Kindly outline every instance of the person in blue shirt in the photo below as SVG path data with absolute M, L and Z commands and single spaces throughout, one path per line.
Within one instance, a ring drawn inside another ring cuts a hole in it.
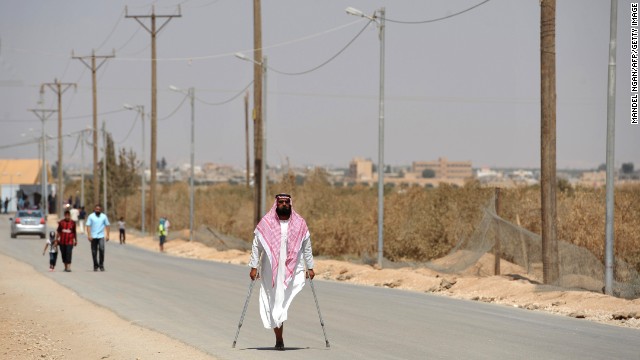
M 101 270 L 99 271 L 104 271 L 105 240 L 109 241 L 110 224 L 107 215 L 102 212 L 102 208 L 100 204 L 94 206 L 94 212 L 89 215 L 86 222 L 86 231 L 88 239 L 91 244 L 91 248 L 93 261 L 94 271 Z

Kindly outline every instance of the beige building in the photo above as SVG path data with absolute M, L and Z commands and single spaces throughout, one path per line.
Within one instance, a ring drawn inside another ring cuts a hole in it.
M 373 173 L 373 164 L 370 159 L 358 158 L 354 158 L 349 165 L 349 169 L 348 178 L 353 181 L 369 182 L 374 180 Z
M 411 170 L 402 174 L 401 176 L 394 176 L 391 174 L 386 174 L 384 178 L 384 183 L 387 184 L 405 185 L 436 186 L 441 183 L 445 183 L 459 186 L 463 186 L 465 182 L 473 177 L 472 165 L 470 161 L 449 161 L 445 158 L 440 158 L 436 161 L 424 162 L 413 162 Z M 373 165 L 372 161 L 361 158 L 354 158 L 350 163 L 348 176 L 347 177 L 350 181 L 365 182 L 371 184 L 376 183 L 378 179 L 377 173 L 373 173 Z M 434 171 L 436 177 L 430 178 L 425 178 L 421 175 L 425 169 L 430 169 Z
M 16 194 L 21 190 L 27 197 L 31 204 L 37 204 L 41 202 L 41 187 L 42 161 L 39 159 L 0 159 L 0 196 L 2 200 L 10 199 L 10 211 L 15 211 L 17 203 Z M 48 184 L 53 183 L 50 169 L 47 163 L 46 167 Z
M 473 174 L 471 161 L 450 161 L 446 158 L 442 157 L 435 161 L 417 161 L 412 163 L 412 172 L 416 173 L 421 175 L 423 171 L 429 169 L 435 171 L 435 178 L 445 180 L 465 180 L 473 177 Z

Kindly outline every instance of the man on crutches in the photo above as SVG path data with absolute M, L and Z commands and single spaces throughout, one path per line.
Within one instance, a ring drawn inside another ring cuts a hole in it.
M 271 209 L 261 220 L 255 229 L 250 264 L 251 269 L 249 274 L 252 281 L 258 279 L 258 267 L 260 267 L 260 276 L 261 284 L 259 302 L 260 315 L 265 328 L 273 328 L 276 339 L 275 350 L 285 350 L 283 336 L 283 324 L 287 317 L 288 309 L 293 299 L 302 289 L 305 284 L 305 267 L 308 278 L 313 279 L 315 275 L 310 236 L 305 220 L 293 210 L 291 196 L 287 194 L 278 194 Z M 263 252 L 265 256 L 258 256 Z

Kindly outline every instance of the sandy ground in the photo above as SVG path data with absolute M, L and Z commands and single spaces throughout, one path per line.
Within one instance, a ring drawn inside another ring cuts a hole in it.
M 214 359 L 205 353 L 166 336 L 130 323 L 107 310 L 81 298 L 74 293 L 30 267 L 0 254 L 0 359 L 15 359 Z M 315 259 L 316 280 L 349 282 L 356 284 L 394 288 L 400 291 L 415 291 L 517 307 L 532 311 L 541 311 L 613 325 L 640 329 L 640 299 L 626 300 L 586 291 L 563 289 L 539 284 L 526 278 L 516 265 L 502 262 L 503 276 L 476 276 L 493 270 L 493 258 L 488 254 L 472 268 L 456 276 L 440 274 L 428 269 L 376 269 L 370 266 L 332 260 Z M 196 242 L 189 242 L 179 238 L 165 243 L 165 255 L 202 259 L 238 264 L 248 264 L 249 252 L 239 250 L 219 251 Z M 128 235 L 127 246 L 136 246 L 158 251 L 158 243 L 154 238 Z M 66 317 L 64 309 L 73 309 L 73 318 Z
M 447 275 L 423 268 L 417 269 L 405 268 L 380 270 L 368 265 L 360 265 L 342 261 L 315 259 L 316 280 L 337 281 L 365 285 L 395 288 L 400 290 L 424 292 L 464 299 L 493 303 L 535 311 L 541 311 L 624 327 L 640 328 L 640 299 L 628 300 L 578 289 L 574 290 L 545 285 L 538 279 L 528 279 L 525 271 L 520 267 L 505 261 L 501 262 L 501 273 L 509 275 L 493 276 L 494 260 L 493 255 L 487 254 L 475 265 L 458 275 Z M 181 239 L 188 239 L 188 235 L 165 243 L 165 253 L 170 256 L 187 257 L 245 265 L 249 262 L 250 252 L 237 250 L 220 251 L 196 242 L 190 242 Z M 132 238 L 126 244 L 158 250 L 158 242 L 150 237 Z

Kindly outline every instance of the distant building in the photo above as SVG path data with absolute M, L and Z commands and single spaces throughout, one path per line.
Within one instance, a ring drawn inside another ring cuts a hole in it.
M 471 161 L 450 161 L 446 158 L 442 157 L 435 161 L 417 161 L 412 163 L 412 172 L 421 174 L 425 170 L 429 169 L 435 171 L 435 178 L 443 180 L 465 180 L 473 177 L 473 173 Z
M 3 201 L 8 198 L 10 201 L 10 211 L 15 211 L 17 203 L 18 194 L 22 195 L 25 201 L 28 201 L 33 207 L 42 203 L 42 159 L 0 159 L 0 197 Z M 52 186 L 52 178 L 50 166 L 45 167 L 47 172 L 48 194 L 55 193 L 55 186 Z
M 410 168 L 402 168 L 394 173 L 385 173 L 384 180 L 384 184 L 409 185 L 430 186 L 434 187 L 441 183 L 445 183 L 458 186 L 463 186 L 468 180 L 473 178 L 473 173 L 471 161 L 449 161 L 445 158 L 440 158 L 436 161 L 424 161 L 414 162 Z M 375 184 L 378 180 L 378 175 L 373 170 L 373 164 L 371 160 L 360 158 L 354 158 L 350 163 L 348 173 L 345 180 Z M 424 178 L 423 171 L 427 169 L 433 170 L 435 176 L 432 178 Z
M 352 181 L 356 181 L 369 182 L 374 180 L 373 175 L 373 164 L 370 159 L 354 158 L 349 165 L 349 170 L 347 178 Z

